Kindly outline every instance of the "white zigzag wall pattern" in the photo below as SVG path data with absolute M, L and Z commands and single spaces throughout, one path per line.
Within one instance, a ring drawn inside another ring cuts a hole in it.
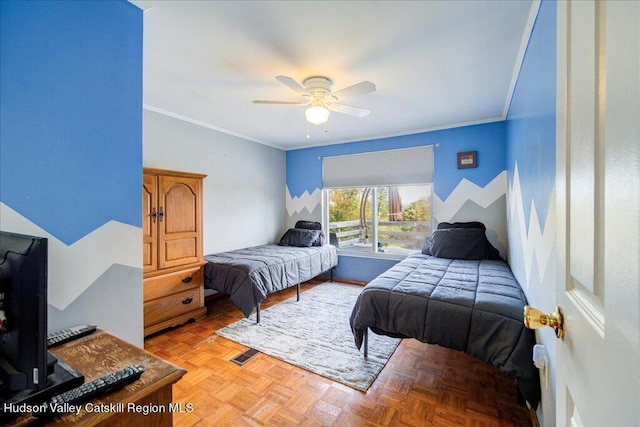
M 286 191 L 286 209 L 289 216 L 302 212 L 302 210 L 306 208 L 308 212 L 312 212 L 316 207 L 322 203 L 322 191 L 317 187 L 310 195 L 306 190 L 301 196 L 292 198 L 289 190 L 287 186 Z
M 119 264 L 141 269 L 142 261 L 141 244 L 142 234 L 140 228 L 114 221 L 109 222 L 69 246 L 59 240 L 3 203 L 0 203 L 0 217 L 2 221 L 2 229 L 22 234 L 35 235 L 48 238 L 48 303 L 62 311 L 68 306 L 113 264 Z
M 507 181 L 507 172 L 504 171 L 499 174 L 488 184 L 484 187 L 479 186 L 466 179 L 462 179 L 458 185 L 444 202 L 438 196 L 434 194 L 433 201 L 433 208 L 434 216 L 440 221 L 450 221 L 460 210 L 469 199 L 485 209 L 506 193 Z M 310 194 L 306 190 L 301 196 L 291 197 L 288 187 L 286 190 L 286 208 L 289 216 L 301 212 L 306 208 L 311 213 L 322 201 L 322 192 L 318 187 Z
M 458 185 L 444 202 L 438 196 L 434 194 L 433 202 L 434 216 L 441 221 L 450 221 L 466 202 L 470 200 L 485 208 L 492 204 L 500 197 L 506 193 L 507 179 L 506 171 L 503 171 L 494 178 L 487 186 L 481 187 L 466 179 L 462 179 Z M 322 193 L 319 188 L 315 189 L 310 195 L 307 190 L 300 197 L 291 197 L 288 187 L 286 190 L 286 207 L 289 217 L 295 213 L 299 213 L 306 208 L 310 213 L 322 202 Z
M 534 259 L 535 259 L 539 277 L 545 277 L 551 258 L 556 236 L 555 213 L 555 186 L 552 190 L 552 195 L 546 217 L 546 223 L 543 231 L 541 229 L 535 202 L 532 201 L 529 219 L 529 230 L 526 229 L 525 214 L 517 162 L 514 169 L 514 177 L 507 196 L 508 229 L 511 253 L 510 260 L 514 273 L 518 276 L 524 273 L 524 277 L 517 277 L 524 289 L 529 289 L 530 285 Z
M 443 202 L 435 193 L 433 199 L 433 215 L 441 222 L 448 222 L 457 214 L 465 203 L 470 200 L 484 208 L 486 208 L 506 193 L 507 181 L 507 172 L 503 171 L 484 187 L 479 186 L 466 179 L 462 179 L 456 187 Z

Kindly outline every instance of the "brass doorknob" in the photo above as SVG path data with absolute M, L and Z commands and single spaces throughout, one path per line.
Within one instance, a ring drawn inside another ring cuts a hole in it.
M 527 329 L 537 329 L 546 326 L 552 327 L 555 331 L 558 338 L 563 338 L 564 334 L 563 325 L 563 317 L 562 312 L 559 306 L 556 306 L 556 311 L 550 314 L 546 314 L 540 310 L 529 306 L 524 306 L 524 324 Z

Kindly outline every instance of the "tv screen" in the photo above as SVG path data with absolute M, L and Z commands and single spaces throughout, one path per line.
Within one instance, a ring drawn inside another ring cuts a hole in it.
M 7 232 L 0 232 L 0 371 L 3 392 L 17 392 L 25 390 L 37 391 L 47 387 L 47 348 L 46 344 L 47 326 L 47 242 L 46 238 L 16 234 Z

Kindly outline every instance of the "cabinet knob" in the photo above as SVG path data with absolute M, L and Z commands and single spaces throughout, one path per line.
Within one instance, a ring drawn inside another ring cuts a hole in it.
M 193 297 L 190 297 L 186 298 L 182 300 L 182 304 L 186 305 L 190 304 L 193 300 Z
M 193 279 L 193 277 L 191 276 L 186 276 L 188 277 L 184 277 L 181 281 L 184 283 L 190 283 Z
M 153 207 L 152 209 L 151 218 L 152 216 L 152 221 L 154 224 L 156 223 L 157 215 L 156 207 Z
M 160 222 L 163 221 L 164 213 L 162 205 L 159 209 L 158 218 L 158 219 Z

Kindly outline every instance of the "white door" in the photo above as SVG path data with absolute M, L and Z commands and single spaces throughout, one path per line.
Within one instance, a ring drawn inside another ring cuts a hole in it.
M 587 1 L 558 2 L 557 204 L 559 261 L 558 268 L 557 300 L 565 316 L 565 338 L 557 343 L 556 418 L 557 426 L 640 426 L 640 48 L 640 0 L 595 2 Z

